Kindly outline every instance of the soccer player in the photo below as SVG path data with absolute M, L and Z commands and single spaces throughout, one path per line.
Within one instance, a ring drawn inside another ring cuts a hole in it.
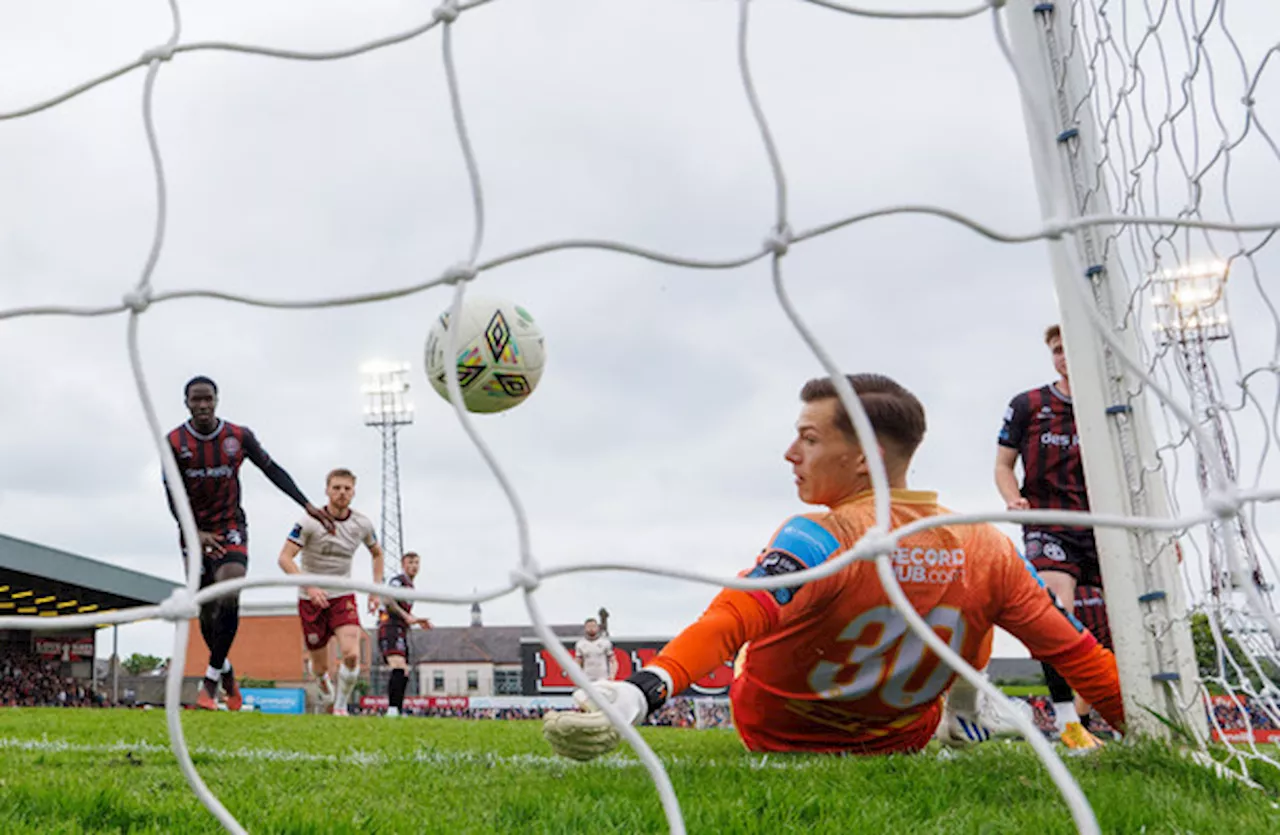
M 999 437 L 994 481 L 1009 510 L 1023 510 L 1035 508 L 1087 511 L 1089 506 L 1078 435 L 1075 424 L 1069 374 L 1059 325 L 1047 327 L 1044 338 L 1059 378 L 1056 382 L 1016 395 L 1008 406 Z M 1023 529 L 1026 556 L 1040 574 L 1045 584 L 1067 608 L 1074 604 L 1078 584 L 1101 589 L 1102 583 L 1093 528 L 1056 525 L 1025 525 Z M 1088 750 L 1102 744 L 1084 729 L 1069 685 L 1051 663 L 1042 665 L 1054 705 L 1061 741 L 1071 749 Z M 1025 477 L 1020 489 L 1014 467 L 1020 457 Z M 1109 629 L 1104 644 L 1110 647 Z
M 246 458 L 253 462 L 275 486 L 304 508 L 307 514 L 327 529 L 332 529 L 333 520 L 307 500 L 288 473 L 267 454 L 249 428 L 217 418 L 218 387 L 209 377 L 197 376 L 186 383 L 183 394 L 191 419 L 170 432 L 167 438 L 180 470 L 199 534 L 199 548 L 202 560 L 201 587 L 245 576 L 247 570 L 248 548 L 246 517 L 242 508 L 239 469 Z M 217 688 L 222 685 L 228 709 L 239 711 L 243 701 L 228 656 L 239 627 L 239 595 L 229 595 L 202 605 L 200 615 L 200 631 L 211 655 L 197 703 L 200 709 L 217 710 Z M 191 553 L 180 530 L 180 543 L 185 560 Z M 177 507 L 166 489 L 170 512 L 178 519 Z
M 617 673 L 617 661 L 611 641 L 601 633 L 600 622 L 595 618 L 588 618 L 584 623 L 584 636 L 577 641 L 574 653 L 576 662 L 581 666 L 592 681 L 613 680 Z
M 348 469 L 333 469 L 326 477 L 327 512 L 334 523 L 334 531 L 329 531 L 310 516 L 303 517 L 292 529 L 278 557 L 279 566 L 287 574 L 315 574 L 349 579 L 356 549 L 363 544 L 372 555 L 373 577 L 383 575 L 383 553 L 376 539 L 373 524 L 368 517 L 350 507 L 355 494 L 356 476 Z M 355 593 L 304 585 L 299 590 L 298 610 L 313 672 L 318 677 L 322 702 L 333 701 L 332 714 L 347 716 L 347 705 L 359 675 L 359 641 L 361 629 Z M 328 643 L 337 637 L 341 662 L 336 693 L 328 671 Z M 377 599 L 372 595 L 369 603 L 371 610 L 377 607 Z M 301 567 L 294 561 L 301 551 Z
M 412 616 L 412 601 L 400 601 L 387 597 L 379 614 L 378 644 L 385 663 L 392 669 L 388 688 L 389 704 L 386 716 L 395 717 L 400 715 L 408 682 L 408 630 L 415 625 L 431 628 L 429 619 Z M 406 552 L 401 559 L 402 573 L 391 578 L 386 584 L 393 588 L 414 589 L 414 581 L 420 569 L 420 556 L 415 552 Z
M 922 645 L 889 602 L 871 561 L 854 561 L 829 577 L 771 591 L 722 590 L 700 618 L 671 641 L 647 666 L 624 681 L 596 685 L 634 725 L 699 678 L 737 656 L 730 696 L 736 730 L 749 750 L 874 754 L 918 751 L 928 743 L 940 719 L 942 695 L 956 675 Z M 890 554 L 896 576 L 915 611 L 972 666 L 982 669 L 989 657 L 993 626 L 1001 626 L 1023 641 L 1037 658 L 1053 662 L 1113 724 L 1124 725 L 1115 658 L 1059 608 L 1010 540 L 991 525 L 942 526 L 906 536 Z M 805 384 L 796 438 L 787 450 L 800 500 L 826 509 L 784 521 L 745 577 L 779 577 L 821 564 L 853 546 L 876 521 L 867 460 L 830 378 Z M 863 373 L 847 378 L 870 418 L 892 487 L 890 529 L 946 513 L 934 493 L 907 489 L 906 473 L 925 431 L 924 409 L 912 394 L 885 376 Z M 574 695 L 584 712 L 558 712 L 544 721 L 544 735 L 558 754 L 586 760 L 612 750 L 620 738 L 581 690 Z

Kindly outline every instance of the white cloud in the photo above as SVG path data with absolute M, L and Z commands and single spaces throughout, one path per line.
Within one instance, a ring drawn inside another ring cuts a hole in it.
M 475 288 L 516 298 L 536 314 L 548 337 L 549 367 L 537 395 L 511 414 L 477 421 L 527 502 L 537 556 L 547 562 L 625 557 L 730 574 L 748 563 L 776 524 L 798 508 L 781 461 L 803 379 L 821 373 L 776 305 L 764 261 L 734 271 L 693 271 L 607 253 L 571 250 L 496 268 Z M 159 68 L 154 112 L 170 190 L 167 241 L 153 280 L 157 290 L 209 288 L 276 299 L 316 298 L 414 284 L 465 258 L 472 230 L 471 198 L 450 115 L 438 32 L 374 53 L 335 63 L 288 62 L 233 53 L 184 53 Z M 751 252 L 774 224 L 774 184 L 736 73 L 736 3 L 565 3 L 495 3 L 464 14 L 452 33 L 463 99 L 486 194 L 485 258 L 556 238 L 609 238 L 690 257 L 723 258 Z M 752 70 L 787 173 L 791 225 L 798 229 L 892 203 L 938 203 L 1015 232 L 1039 223 L 1017 93 L 986 20 L 895 24 L 834 15 L 802 4 L 753 3 Z M 411 359 L 420 420 L 401 434 L 406 544 L 425 554 L 424 585 L 453 593 L 502 583 L 515 559 L 514 525 L 497 486 L 419 370 L 423 338 L 450 295 L 443 287 L 390 303 L 308 312 L 258 310 L 215 300 L 157 304 L 142 317 L 141 341 L 150 387 L 166 427 L 182 421 L 181 382 L 199 372 L 219 380 L 225 417 L 247 424 L 312 497 L 330 466 L 349 465 L 361 475 L 359 504 L 377 515 L 378 438 L 360 423 L 357 366 L 371 356 Z M 928 404 L 931 428 L 912 477 L 960 510 L 999 509 L 990 474 L 997 423 L 1009 396 L 1051 376 L 1039 333 L 1057 315 L 1043 245 L 999 245 L 937 218 L 894 216 L 794 246 L 783 267 L 796 306 L 845 367 L 893 374 Z M 0 529 L 177 580 L 175 535 L 124 352 L 124 317 L 95 320 L 41 318 L 0 323 L 0 422 Z M 37 303 L 114 304 L 138 277 L 154 226 L 154 187 L 141 126 L 138 70 L 45 113 L 0 124 L 0 308 Z M 0 112 L 52 94 L 134 56 L 168 36 L 163 3 L 108 10 L 91 3 L 6 14 Z M 184 8 L 184 40 L 227 40 L 309 50 L 342 47 L 426 20 L 422 4 L 232 3 Z M 549 582 L 540 594 L 551 618 L 570 621 L 607 604 L 621 632 L 670 633 L 697 614 L 711 590 L 656 578 L 600 573 Z M 250 469 L 244 474 L 254 576 L 274 575 L 274 550 L 299 511 Z M 139 649 L 168 654 L 163 624 L 130 629 Z M 516 595 L 485 606 L 489 623 L 526 620 Z M 429 607 L 437 623 L 465 623 L 466 608 Z

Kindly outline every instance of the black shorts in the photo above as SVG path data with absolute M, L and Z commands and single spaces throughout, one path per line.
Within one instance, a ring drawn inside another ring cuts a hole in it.
M 1024 530 L 1025 556 L 1039 572 L 1057 571 L 1070 574 L 1080 586 L 1103 587 L 1094 535 L 1092 529 L 1051 531 L 1037 530 Z
M 389 619 L 378 626 L 378 646 L 385 663 L 391 655 L 398 655 L 408 660 L 408 627 L 394 619 Z
M 200 588 L 213 584 L 216 571 L 224 564 L 235 563 L 247 567 L 248 563 L 248 539 L 246 524 L 232 522 L 217 529 L 216 533 L 220 535 L 224 553 L 220 555 L 212 554 L 208 552 L 202 553 L 202 566 Z M 185 561 L 188 551 L 180 534 L 180 543 Z

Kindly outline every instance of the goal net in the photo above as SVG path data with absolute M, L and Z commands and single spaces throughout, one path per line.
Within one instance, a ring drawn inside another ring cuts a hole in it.
M 1280 152 L 1268 129 L 1275 117 L 1274 72 L 1267 76 L 1277 24 L 1262 7 L 1222 3 L 1121 4 L 1091 1 L 1037 4 L 1016 22 L 1026 81 L 1040 107 L 1030 124 L 1032 145 L 1057 145 L 1037 174 L 1043 200 L 1063 219 L 1114 216 L 1110 221 L 1078 229 L 1057 267 L 1060 296 L 1078 296 L 1093 310 L 1067 334 L 1068 354 L 1082 358 L 1076 385 L 1092 386 L 1103 407 L 1078 411 L 1091 494 L 1122 494 L 1110 509 L 1185 520 L 1170 533 L 1120 535 L 1113 555 L 1134 568 L 1107 596 L 1113 630 L 1142 638 L 1140 650 L 1118 652 L 1127 684 L 1142 678 L 1168 698 L 1126 699 L 1131 714 L 1138 703 L 1189 736 L 1230 742 L 1229 756 L 1247 776 L 1251 760 L 1277 766 L 1275 741 L 1280 738 L 1280 634 L 1274 595 L 1278 569 L 1269 543 L 1280 530 L 1274 499 L 1280 480 L 1277 439 L 1280 320 L 1267 285 L 1280 263 L 1272 229 L 1231 229 L 1240 218 L 1263 218 L 1280 175 Z M 1108 459 L 1110 470 L 1089 460 L 1090 454 Z
M 999 2 L 970 8 L 865 10 L 829 0 L 807 0 L 813 11 L 857 18 L 851 25 L 875 26 L 878 18 L 912 19 L 922 26 L 985 16 L 995 25 L 987 49 L 1008 59 L 1027 111 L 1031 147 L 1047 223 L 1000 231 L 945 207 L 899 205 L 798 228 L 789 213 L 785 154 L 779 153 L 753 78 L 750 41 L 753 2 L 738 0 L 736 37 L 741 96 L 754 121 L 776 196 L 772 215 L 735 256 L 717 260 L 650 250 L 635 241 L 563 240 L 494 255 L 485 252 L 483 169 L 472 151 L 451 33 L 474 13 L 501 14 L 503 3 L 445 1 L 413 29 L 330 52 L 308 52 L 236 43 L 183 41 L 177 0 L 170 0 L 171 36 L 137 60 L 50 98 L 0 112 L 0 121 L 37 117 L 102 85 L 142 76 L 142 121 L 154 174 L 157 217 L 151 249 L 120 303 L 96 307 L 41 303 L 0 311 L 0 321 L 41 316 L 127 316 L 127 346 L 141 404 L 171 486 L 181 483 L 150 393 L 137 333 L 151 307 L 181 299 L 218 299 L 260 308 L 311 309 L 399 299 L 435 286 L 454 285 L 454 317 L 465 293 L 495 267 L 570 249 L 589 249 L 691 269 L 726 270 L 767 261 L 780 307 L 826 372 L 839 379 L 845 361 L 823 347 L 787 295 L 786 266 L 790 252 L 853 225 L 889 215 L 933 215 L 1000 242 L 1050 240 L 1075 381 L 1093 369 L 1078 403 L 1096 406 L 1104 417 L 1080 417 L 1091 490 L 1108 494 L 1093 507 L 1100 530 L 1119 531 L 1105 545 L 1115 630 L 1125 636 L 1119 659 L 1131 704 L 1165 708 L 1160 721 L 1179 727 L 1197 747 L 1219 739 L 1245 774 L 1256 763 L 1278 764 L 1260 732 L 1280 728 L 1273 586 L 1279 579 L 1267 540 L 1279 522 L 1265 500 L 1280 497 L 1277 370 L 1280 322 L 1265 286 L 1277 256 L 1267 245 L 1279 223 L 1268 222 L 1280 159 L 1267 127 L 1269 44 L 1265 25 L 1226 15 L 1226 4 L 1178 0 L 1160 4 Z M 168 64 L 211 50 L 302 62 L 339 61 L 429 34 L 439 37 L 449 103 L 475 209 L 467 259 L 412 285 L 334 297 L 288 300 L 220 290 L 153 288 L 152 275 L 165 243 L 167 200 L 163 147 L 152 118 L 155 81 Z M 622 569 L 735 588 L 778 588 L 832 573 L 853 559 L 875 559 L 885 590 L 919 640 L 992 698 L 1000 698 L 907 604 L 886 555 L 896 546 L 896 534 L 877 528 L 851 551 L 803 575 L 750 579 L 639 564 L 543 565 L 534 559 L 525 512 L 515 485 L 462 406 L 455 374 L 448 385 L 459 420 L 504 491 L 517 525 L 520 553 L 508 580 L 475 595 L 404 592 L 396 597 L 457 605 L 519 593 L 546 648 L 580 685 L 595 693 L 546 623 L 535 596 L 541 580 L 578 571 Z M 201 603 L 232 590 L 325 582 L 316 576 L 242 580 L 198 592 L 195 564 L 187 587 L 160 607 L 39 621 L 40 628 L 67 628 L 160 617 L 176 623 L 166 712 L 175 755 L 194 791 L 230 832 L 244 831 L 201 780 L 185 747 L 178 702 L 189 621 Z M 1088 802 L 1044 737 L 1017 717 L 1064 797 L 1081 832 L 1099 831 Z M 678 803 L 660 759 L 605 701 L 604 709 L 655 780 L 672 832 L 685 831 Z M 888 518 L 887 478 L 865 414 L 846 384 L 839 392 L 869 453 L 878 519 Z M 1042 514 L 993 512 L 966 516 L 967 521 L 1062 521 Z M 199 540 L 185 495 L 174 493 L 187 541 Z M 3 616 L 0 628 L 32 628 L 36 619 Z M 349 587 L 375 594 L 380 587 L 352 580 Z M 1249 10 L 1264 21 L 1274 16 L 1258 3 Z

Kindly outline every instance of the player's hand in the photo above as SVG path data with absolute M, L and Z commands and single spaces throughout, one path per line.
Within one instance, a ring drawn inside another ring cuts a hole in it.
M 332 534 L 336 531 L 336 525 L 334 520 L 325 508 L 318 508 L 308 502 L 304 508 L 307 514 L 316 520 L 323 526 L 327 533 Z
M 411 619 L 410 625 L 417 625 L 425 629 L 429 629 L 433 628 L 431 621 L 426 618 L 415 618 L 417 617 Z
M 587 761 L 611 752 L 619 745 L 621 738 L 605 714 L 598 709 L 584 690 L 579 689 L 572 694 L 581 711 L 550 711 L 544 718 L 543 736 L 557 754 L 577 760 Z M 617 707 L 624 717 L 633 725 L 639 724 L 647 714 L 647 701 L 640 689 L 627 681 L 594 682 L 596 688 Z
M 309 586 L 305 588 L 309 601 L 314 605 L 320 608 L 327 608 L 329 605 L 329 600 L 325 591 L 319 587 Z
M 1007 510 L 1014 511 L 1029 510 L 1030 506 L 1029 501 L 1024 497 L 1020 497 L 1015 500 L 1007 503 Z
M 201 531 L 199 534 L 202 552 L 206 555 L 218 557 L 224 556 L 226 552 L 222 542 L 222 537 L 219 533 Z
M 380 605 L 380 601 L 377 595 L 371 594 L 368 596 L 367 609 L 369 613 L 376 613 L 378 610 Z

